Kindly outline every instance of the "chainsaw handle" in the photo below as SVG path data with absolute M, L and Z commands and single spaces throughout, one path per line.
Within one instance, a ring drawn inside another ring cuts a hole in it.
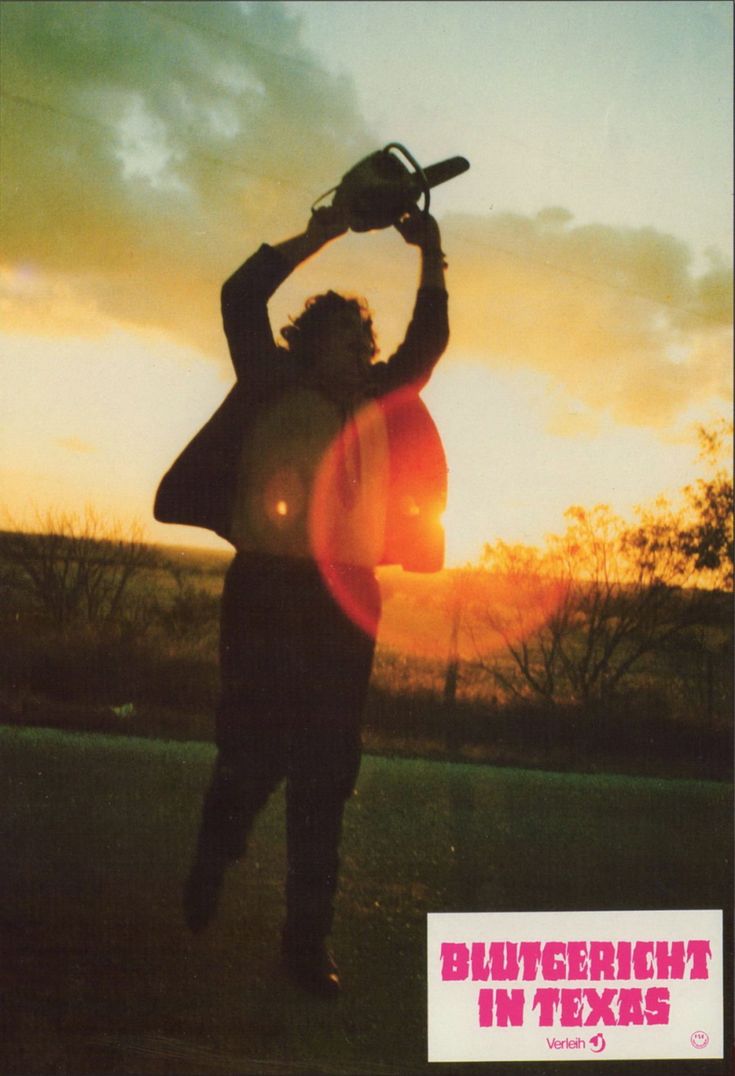
M 339 184 L 335 186 L 324 192 L 315 200 L 311 206 L 310 212 L 313 214 L 321 202 L 330 195 L 335 193 L 338 189 Z
M 414 173 L 419 180 L 424 198 L 424 203 L 422 211 L 424 215 L 428 215 L 430 203 L 430 187 L 425 172 L 421 166 L 406 147 L 393 141 L 384 147 L 384 153 L 392 149 L 397 150 L 407 159 L 414 169 Z

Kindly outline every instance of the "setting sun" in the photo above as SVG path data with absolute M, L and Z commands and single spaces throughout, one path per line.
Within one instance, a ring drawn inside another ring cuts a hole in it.
M 444 516 L 448 567 L 477 562 L 486 543 L 500 540 L 535 545 L 542 543 L 546 535 L 563 527 L 564 512 L 575 503 L 593 504 L 603 499 L 625 514 L 662 493 L 672 495 L 695 476 L 695 451 L 685 438 L 670 444 L 662 453 L 656 432 L 644 428 L 616 427 L 603 416 L 595 429 L 556 432 L 559 398 L 549 378 L 533 377 L 524 369 L 492 369 L 478 359 L 463 361 L 450 355 L 436 370 L 422 394 L 442 436 L 449 469 L 447 506 Z M 578 413 L 578 405 L 569 401 L 568 414 Z
M 710 5 L 631 5 L 594 6 L 600 33 L 625 42 L 631 68 L 591 48 L 605 69 L 578 70 L 580 51 L 556 30 L 555 5 L 431 5 L 435 19 L 411 54 L 418 74 L 407 117 L 385 106 L 404 92 L 403 75 L 384 61 L 393 26 L 410 20 L 411 5 L 385 5 L 367 36 L 354 30 L 357 9 L 366 20 L 372 5 L 305 4 L 300 19 L 269 22 L 269 5 L 209 5 L 197 10 L 201 35 L 171 19 L 156 26 L 163 38 L 141 32 L 155 16 L 151 5 L 68 5 L 53 7 L 59 21 L 48 23 L 46 4 L 3 5 L 3 233 L 3 483 L 7 525 L 26 525 L 50 507 L 79 511 L 88 501 L 112 516 L 143 521 L 153 542 L 226 547 L 207 530 L 159 525 L 151 517 L 156 485 L 178 451 L 220 403 L 233 381 L 218 308 L 221 283 L 262 242 L 279 242 L 303 228 L 314 200 L 364 154 L 399 137 L 425 163 L 459 152 L 471 161 L 470 171 L 431 194 L 448 267 L 450 343 L 422 394 L 442 436 L 450 473 L 445 522 L 447 565 L 477 561 L 485 544 L 501 540 L 536 545 L 561 528 L 569 505 L 605 502 L 622 515 L 693 480 L 697 423 L 706 424 L 731 408 L 731 123 L 721 99 L 732 61 Z M 393 229 L 348 235 L 300 268 L 275 294 L 269 312 L 276 332 L 309 296 L 330 287 L 368 298 L 385 359 L 400 341 L 410 318 L 417 279 L 416 259 Z M 285 97 L 276 65 L 255 77 L 237 47 L 234 25 L 279 47 L 279 35 L 291 33 L 294 56 L 308 55 L 321 89 L 298 63 Z M 463 59 L 452 67 L 458 96 L 448 98 L 436 79 L 432 47 L 476 55 L 494 41 L 500 56 L 522 57 L 530 37 L 544 44 L 533 72 L 518 62 L 501 63 L 491 84 Z M 273 491 L 272 511 L 282 523 L 299 512 L 300 492 L 288 486 Z M 186 117 L 178 91 L 179 55 L 197 70 Z M 67 62 L 82 17 L 90 63 Z M 572 69 L 585 86 L 583 94 L 561 92 Z M 590 5 L 576 5 L 587 36 Z M 643 98 L 634 71 L 650 71 Z M 488 129 L 485 117 L 503 114 L 503 124 Z M 125 57 L 136 57 L 129 84 Z

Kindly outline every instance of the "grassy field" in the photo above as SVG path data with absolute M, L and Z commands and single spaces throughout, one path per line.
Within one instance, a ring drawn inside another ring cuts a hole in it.
M 182 923 L 178 896 L 214 751 L 206 744 L 66 733 L 44 729 L 0 727 L 0 745 L 6 776 L 0 820 L 0 851 L 4 865 L 2 996 L 4 1074 L 25 1074 L 376 1073 L 448 1072 L 451 1066 L 425 1064 L 425 913 L 432 911 L 725 907 L 731 905 L 731 789 L 724 783 L 552 773 L 420 760 L 364 757 L 357 793 L 347 808 L 343 846 L 343 872 L 334 940 L 346 991 L 335 1007 L 299 993 L 283 978 L 277 964 L 284 866 L 283 799 L 278 793 L 258 821 L 248 859 L 231 872 L 220 916 L 204 936 L 192 939 Z M 568 1072 L 569 1065 L 514 1066 L 502 1071 Z M 665 1065 L 646 1064 L 646 1073 L 675 1074 Z M 699 1061 L 697 1073 L 727 1072 Z
M 555 671 L 553 696 L 543 696 L 542 652 L 531 627 L 529 673 L 539 692 L 524 681 L 500 635 L 487 621 L 507 602 L 507 583 L 489 573 L 449 571 L 426 575 L 387 568 L 379 572 L 384 609 L 363 725 L 366 749 L 376 754 L 593 774 L 608 773 L 701 780 L 732 780 L 732 595 L 721 591 L 698 595 L 694 622 L 636 663 L 614 690 L 589 694 Z M 219 687 L 218 626 L 220 595 L 229 555 L 174 547 L 128 548 L 126 555 L 143 557 L 117 605 L 111 596 L 127 561 L 104 543 L 78 544 L 51 534 L 17 535 L 0 533 L 0 724 L 210 742 Z M 565 652 L 572 663 L 588 652 L 581 626 Z M 671 614 L 692 613 L 690 597 L 678 596 Z

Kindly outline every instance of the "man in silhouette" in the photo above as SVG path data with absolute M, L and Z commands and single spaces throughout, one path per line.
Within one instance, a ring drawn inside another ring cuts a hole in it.
M 420 282 L 412 319 L 403 342 L 388 362 L 376 362 L 372 323 L 364 302 L 329 292 L 308 301 L 304 312 L 281 331 L 286 347 L 274 343 L 267 312 L 267 300 L 293 269 L 348 230 L 344 211 L 331 206 L 314 212 L 304 232 L 274 246 L 264 245 L 229 278 L 222 288 L 222 316 L 238 381 L 219 410 L 178 459 L 159 487 L 155 515 L 161 520 L 209 527 L 227 538 L 237 550 L 225 580 L 221 614 L 221 695 L 216 717 L 217 760 L 204 804 L 195 855 L 183 897 L 188 927 L 200 932 L 214 916 L 227 865 L 243 855 L 254 819 L 280 781 L 286 778 L 287 838 L 286 920 L 281 945 L 286 969 L 302 987 L 325 997 L 340 990 L 338 970 L 326 943 L 333 920 L 343 808 L 355 785 L 360 759 L 360 719 L 371 671 L 381 601 L 374 570 L 384 560 L 392 529 L 392 560 L 408 563 L 423 541 L 420 570 L 437 570 L 442 554 L 427 501 L 396 490 L 397 475 L 420 471 L 433 459 L 434 505 L 440 508 L 445 474 L 440 441 L 417 396 L 448 341 L 447 302 L 439 228 L 432 216 L 412 210 L 395 225 L 405 241 L 421 250 Z M 403 535 L 396 533 L 397 502 L 410 503 Z M 410 385 L 408 406 L 390 407 L 389 400 Z

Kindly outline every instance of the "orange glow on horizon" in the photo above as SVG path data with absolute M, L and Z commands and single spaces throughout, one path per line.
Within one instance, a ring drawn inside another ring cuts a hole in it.
M 376 613 L 362 589 L 361 573 L 351 570 L 350 565 L 400 564 L 409 571 L 433 574 L 443 567 L 444 535 L 440 520 L 445 504 L 446 466 L 443 451 L 432 421 L 411 385 L 361 407 L 325 452 L 315 477 L 309 514 L 309 536 L 312 553 L 329 588 L 347 615 L 368 634 L 375 635 L 378 627 Z

